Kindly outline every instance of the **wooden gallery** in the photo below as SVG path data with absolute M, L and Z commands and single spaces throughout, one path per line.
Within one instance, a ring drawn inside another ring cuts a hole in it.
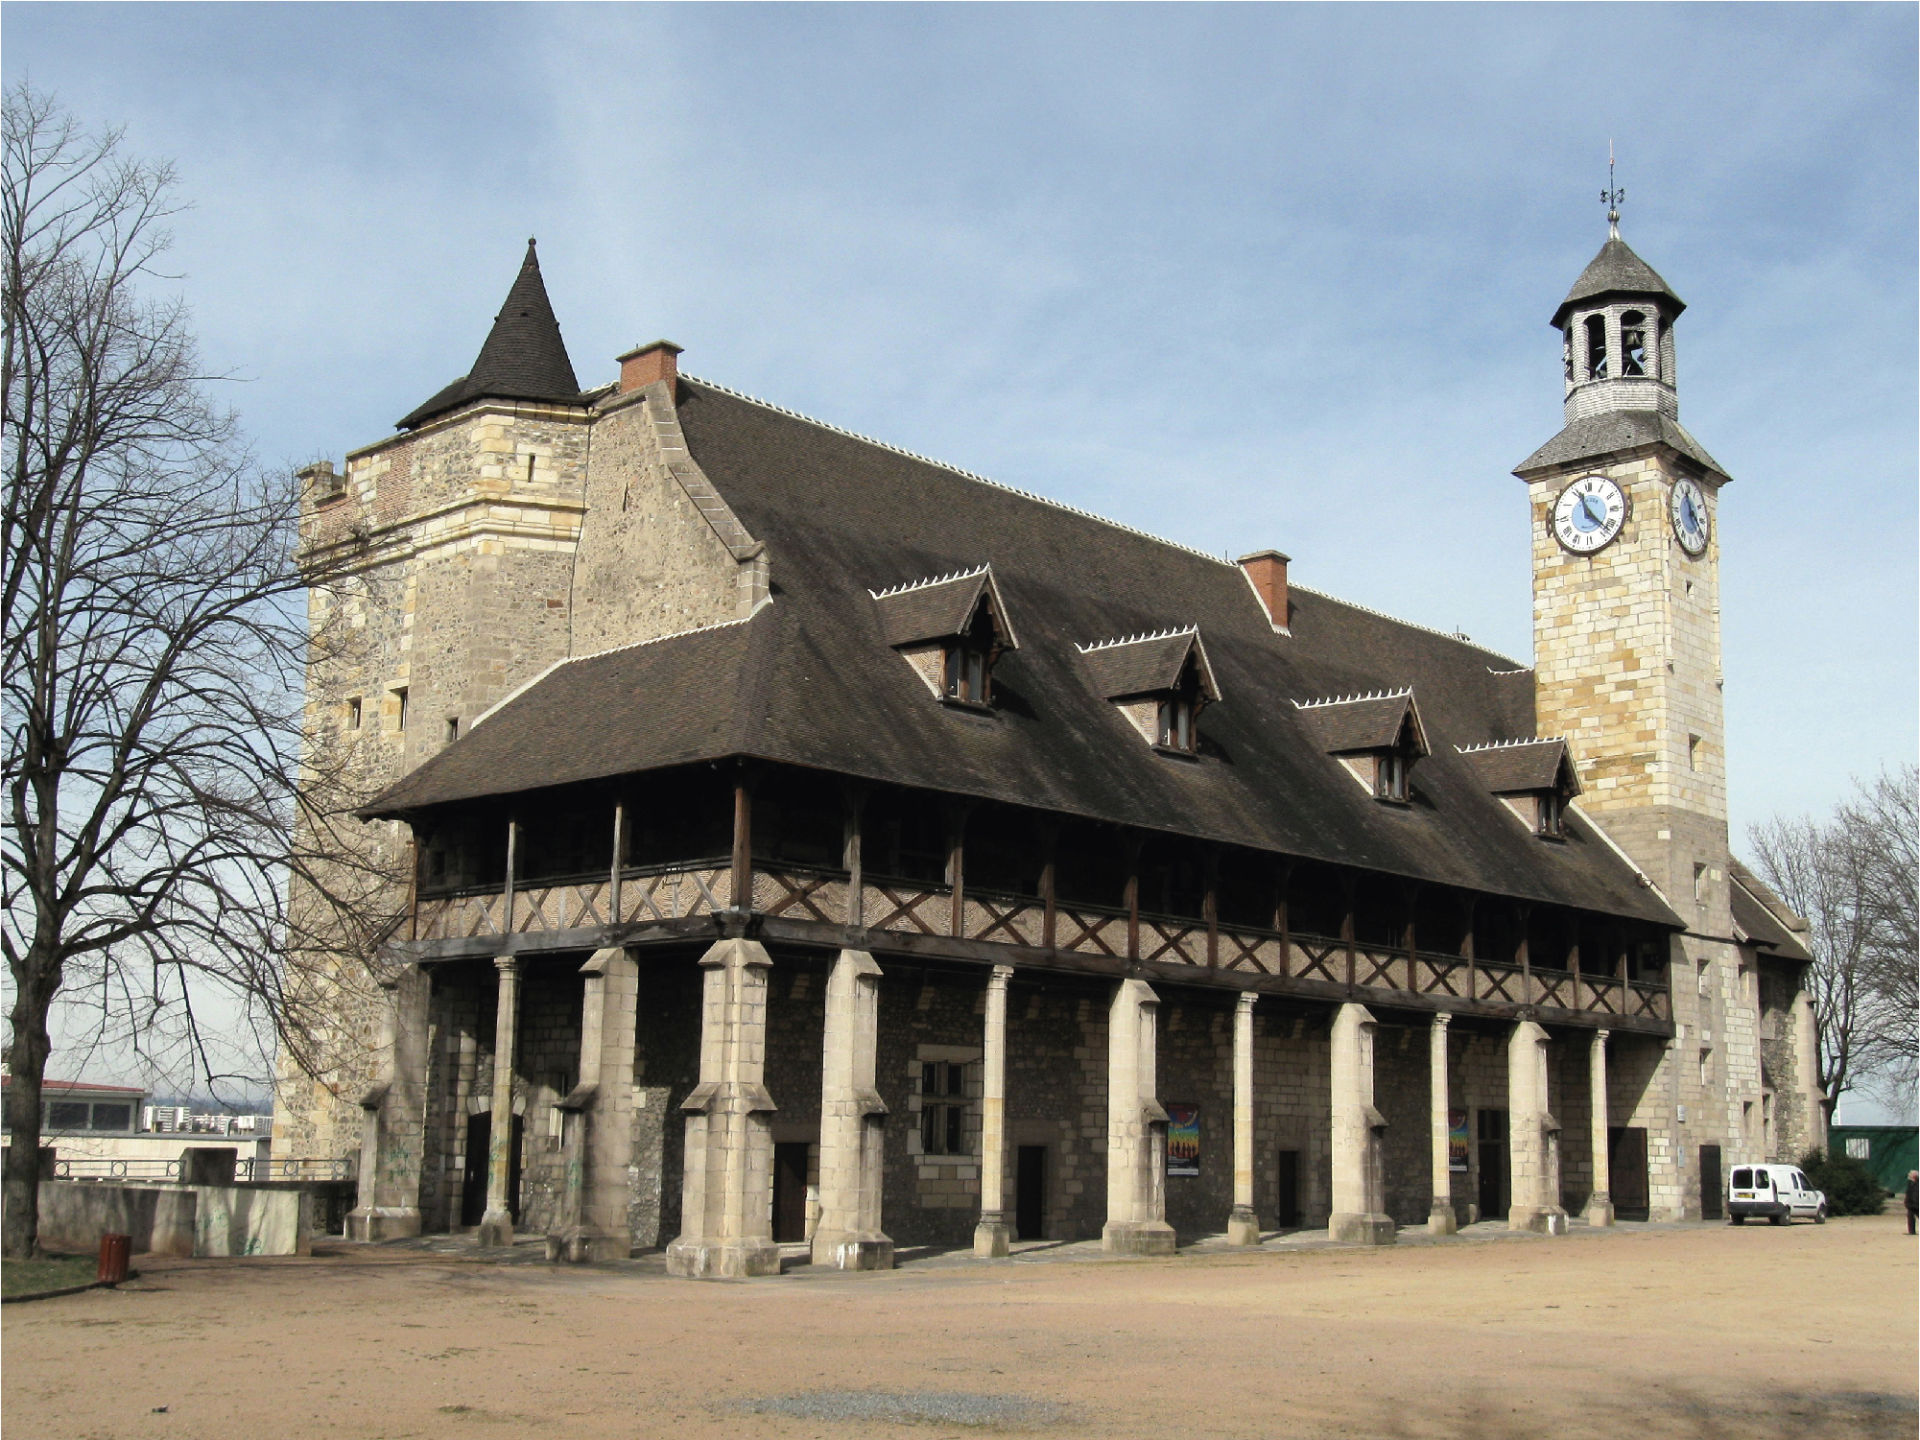
M 666 341 L 621 355 L 617 382 L 579 386 L 531 249 L 471 371 L 404 419 L 396 435 L 306 472 L 305 555 L 349 565 L 350 581 L 314 590 L 310 699 L 330 773 L 360 785 L 362 828 L 412 882 L 371 983 L 344 957 L 331 973 L 335 1069 L 316 1080 L 282 1059 L 275 1154 L 360 1157 L 357 1238 L 468 1231 L 483 1246 L 543 1235 L 551 1256 L 589 1260 L 661 1246 L 679 1276 L 773 1274 L 789 1244 L 836 1268 L 888 1267 L 897 1243 L 1002 1255 L 1023 1239 L 1090 1240 L 1133 1254 L 1223 1232 L 1236 1244 L 1306 1226 L 1366 1244 L 1487 1219 L 1536 1230 L 1716 1213 L 1723 1165 L 1793 1155 L 1820 1137 L 1799 924 L 1728 852 L 1715 519 L 1729 477 L 1678 421 L 1673 334 L 1681 299 L 1614 233 L 1551 316 L 1564 346 L 1565 427 L 1515 471 L 1532 516 L 1535 666 L 1295 585 L 1276 550 L 1226 562 L 685 376 Z

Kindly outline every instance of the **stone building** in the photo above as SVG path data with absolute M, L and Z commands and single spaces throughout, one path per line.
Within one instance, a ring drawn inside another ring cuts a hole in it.
M 1820 1137 L 1799 923 L 1728 853 L 1715 516 L 1728 476 L 1678 421 L 1674 331 L 1683 302 L 1614 232 L 1552 316 L 1564 342 L 1566 426 L 1518 468 L 1532 514 L 1536 667 L 1293 584 L 1277 550 L 1228 563 L 687 376 L 664 340 L 620 355 L 616 382 L 580 388 L 531 248 L 472 372 L 405 417 L 395 435 L 308 472 L 307 553 L 352 560 L 355 586 L 316 601 L 315 621 L 357 637 L 314 663 L 313 714 L 375 798 L 362 812 L 413 877 L 384 989 L 363 992 L 340 972 L 338 1069 L 315 1081 L 283 1066 L 278 1153 L 361 1156 L 357 1236 L 471 1229 L 485 1245 L 533 1232 L 570 1259 L 664 1245 L 675 1274 L 771 1272 L 781 1243 L 810 1241 L 816 1264 L 887 1266 L 895 1242 L 1004 1251 L 1018 1237 L 1101 1238 L 1114 1251 L 1156 1253 L 1183 1237 L 1315 1226 L 1359 1242 L 1489 1218 L 1528 1228 L 1716 1213 L 1723 1163 L 1796 1154 Z

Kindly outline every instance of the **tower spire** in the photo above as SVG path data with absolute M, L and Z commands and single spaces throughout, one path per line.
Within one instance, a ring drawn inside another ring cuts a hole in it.
M 1614 143 L 1610 137 L 1608 162 L 1609 172 L 1608 186 L 1601 193 L 1602 203 L 1608 206 L 1609 237 L 1614 240 L 1619 240 L 1619 206 L 1625 201 L 1625 190 L 1615 185 L 1615 166 Z

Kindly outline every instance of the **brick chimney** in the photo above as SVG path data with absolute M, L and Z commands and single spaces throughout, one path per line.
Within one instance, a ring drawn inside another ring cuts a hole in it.
M 638 347 L 617 357 L 620 367 L 619 392 L 624 394 L 663 379 L 672 380 L 677 376 L 677 357 L 684 349 L 673 342 L 662 339 Z
M 1240 557 L 1238 562 L 1267 613 L 1273 629 L 1280 633 L 1289 633 L 1288 582 L 1288 566 L 1291 558 L 1276 550 L 1265 550 Z

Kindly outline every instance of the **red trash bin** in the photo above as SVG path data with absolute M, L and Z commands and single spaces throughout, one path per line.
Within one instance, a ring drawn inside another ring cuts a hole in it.
M 109 1284 L 119 1284 L 127 1279 L 129 1268 L 131 1236 L 123 1234 L 102 1234 L 100 1242 L 98 1265 L 98 1281 Z

